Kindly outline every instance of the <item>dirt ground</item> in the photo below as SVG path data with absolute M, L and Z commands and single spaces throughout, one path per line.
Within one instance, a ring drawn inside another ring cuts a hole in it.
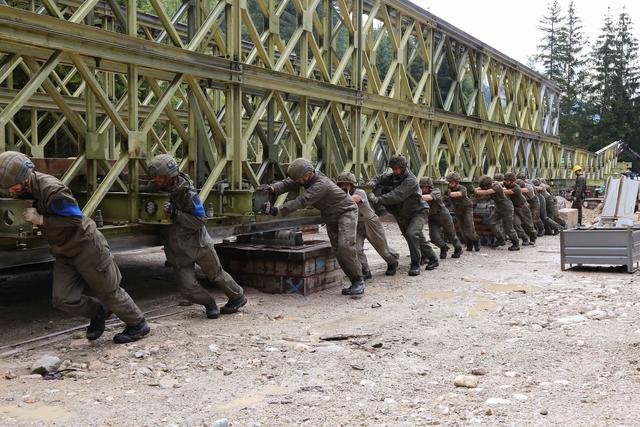
M 384 276 L 385 264 L 369 246 L 367 251 L 374 275 L 361 299 L 344 298 L 336 288 L 305 297 L 297 295 L 267 295 L 248 288 L 249 304 L 238 314 L 207 321 L 200 306 L 171 308 L 185 311 L 151 322 L 152 332 L 144 341 L 119 347 L 110 341 L 117 328 L 110 330 L 96 343 L 88 343 L 81 332 L 44 347 L 0 359 L 0 425 L 212 426 L 215 420 L 227 419 L 231 426 L 312 426 L 535 425 L 637 425 L 640 417 L 640 327 L 638 274 L 629 275 L 621 269 L 597 268 L 560 272 L 559 238 L 546 237 L 518 252 L 488 249 L 441 261 L 439 269 L 408 278 L 408 250 L 395 224 L 385 224 L 391 243 L 401 254 L 401 267 L 395 277 Z M 50 309 L 48 271 L 2 276 L 0 287 L 0 346 L 63 329 L 82 322 Z M 170 270 L 163 266 L 164 256 L 156 249 L 119 256 L 125 286 L 145 310 L 178 303 Z M 60 380 L 46 380 L 28 375 L 31 364 L 46 353 L 68 361 L 64 365 L 78 370 Z M 340 341 L 324 341 L 319 338 L 337 334 L 349 334 L 357 337 Z M 470 387 L 457 387 L 454 382 L 465 383 Z M 221 304 L 225 298 L 215 291 Z

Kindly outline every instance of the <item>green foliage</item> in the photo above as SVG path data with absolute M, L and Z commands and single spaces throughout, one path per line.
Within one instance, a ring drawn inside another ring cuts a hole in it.
M 538 27 L 543 33 L 540 46 L 538 44 L 538 51 L 537 60 L 542 64 L 546 77 L 557 81 L 562 81 L 563 77 L 563 69 L 564 55 L 562 43 L 562 39 L 566 37 L 566 31 L 563 25 L 565 18 L 562 14 L 562 10 L 557 0 L 553 0 L 553 2 L 548 4 L 547 9 L 547 14 L 539 21 L 540 25 Z
M 583 147 L 592 150 L 596 150 L 616 140 L 623 140 L 636 150 L 640 149 L 640 70 L 638 66 L 638 41 L 633 34 L 633 22 L 624 8 L 615 21 L 610 11 L 604 16 L 600 32 L 588 54 L 580 18 L 572 1 L 568 4 L 567 14 L 563 16 L 558 1 L 554 0 L 549 6 L 540 28 L 543 32 L 542 43 L 535 58 L 543 68 L 547 76 L 558 83 L 562 89 L 560 133 L 562 143 Z

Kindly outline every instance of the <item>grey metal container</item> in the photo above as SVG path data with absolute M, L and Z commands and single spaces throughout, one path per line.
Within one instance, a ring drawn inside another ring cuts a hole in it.
M 570 268 L 576 265 L 626 265 L 628 273 L 632 273 L 637 270 L 640 262 L 640 227 L 629 228 L 606 228 L 565 230 L 561 234 L 561 269 L 565 271 L 568 264 Z

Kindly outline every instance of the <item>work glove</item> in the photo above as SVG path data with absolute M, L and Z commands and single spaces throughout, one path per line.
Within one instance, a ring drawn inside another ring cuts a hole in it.
M 277 207 L 273 206 L 272 206 L 269 211 L 269 214 L 273 216 L 277 216 L 278 215 L 279 209 Z
M 371 180 L 366 183 L 367 188 L 368 187 L 375 188 L 377 184 L 375 180 Z
M 169 201 L 164 203 L 163 208 L 164 212 L 168 215 L 172 217 L 173 216 L 175 212 L 175 208 L 172 202 Z
M 267 184 L 262 184 L 256 188 L 256 191 L 266 191 L 271 193 L 275 192 L 274 191 L 273 187 Z
M 43 216 L 39 214 L 35 208 L 27 208 L 23 213 L 23 218 L 26 222 L 30 222 L 34 225 L 38 226 L 43 224 Z
M 377 204 L 378 202 L 378 197 L 372 192 L 371 192 L 366 196 L 368 196 L 369 202 L 373 204 Z

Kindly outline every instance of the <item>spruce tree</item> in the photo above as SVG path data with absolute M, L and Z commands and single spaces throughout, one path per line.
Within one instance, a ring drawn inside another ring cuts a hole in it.
M 560 107 L 561 121 L 561 140 L 565 143 L 572 145 L 581 145 L 583 138 L 581 129 L 587 109 L 584 100 L 584 84 L 586 73 L 585 66 L 584 49 L 586 45 L 585 37 L 582 28 L 582 19 L 578 16 L 573 0 L 568 5 L 567 15 L 559 33 L 558 41 L 561 53 L 560 58 L 562 74 L 560 82 L 562 89 L 562 95 Z
M 612 112 L 615 119 L 617 134 L 617 138 L 623 140 L 631 145 L 636 150 L 640 149 L 640 136 L 638 115 L 640 111 L 639 105 L 640 72 L 638 66 L 638 41 L 633 34 L 633 22 L 624 7 L 618 18 L 616 29 L 616 65 L 614 70 L 613 89 L 615 99 Z
M 611 111 L 614 101 L 614 96 L 613 83 L 616 65 L 618 64 L 617 53 L 616 33 L 610 12 L 610 8 L 608 8 L 601 31 L 592 50 L 590 59 L 592 72 L 590 85 L 591 101 L 595 106 L 597 111 L 601 116 Z
M 563 72 L 562 68 L 563 58 L 563 52 L 561 40 L 565 39 L 563 26 L 565 18 L 562 14 L 562 10 L 557 0 L 553 0 L 553 2 L 548 3 L 546 15 L 540 20 L 538 28 L 544 33 L 541 42 L 538 46 L 538 53 L 536 57 L 543 67 L 546 77 L 561 84 L 563 77 Z

